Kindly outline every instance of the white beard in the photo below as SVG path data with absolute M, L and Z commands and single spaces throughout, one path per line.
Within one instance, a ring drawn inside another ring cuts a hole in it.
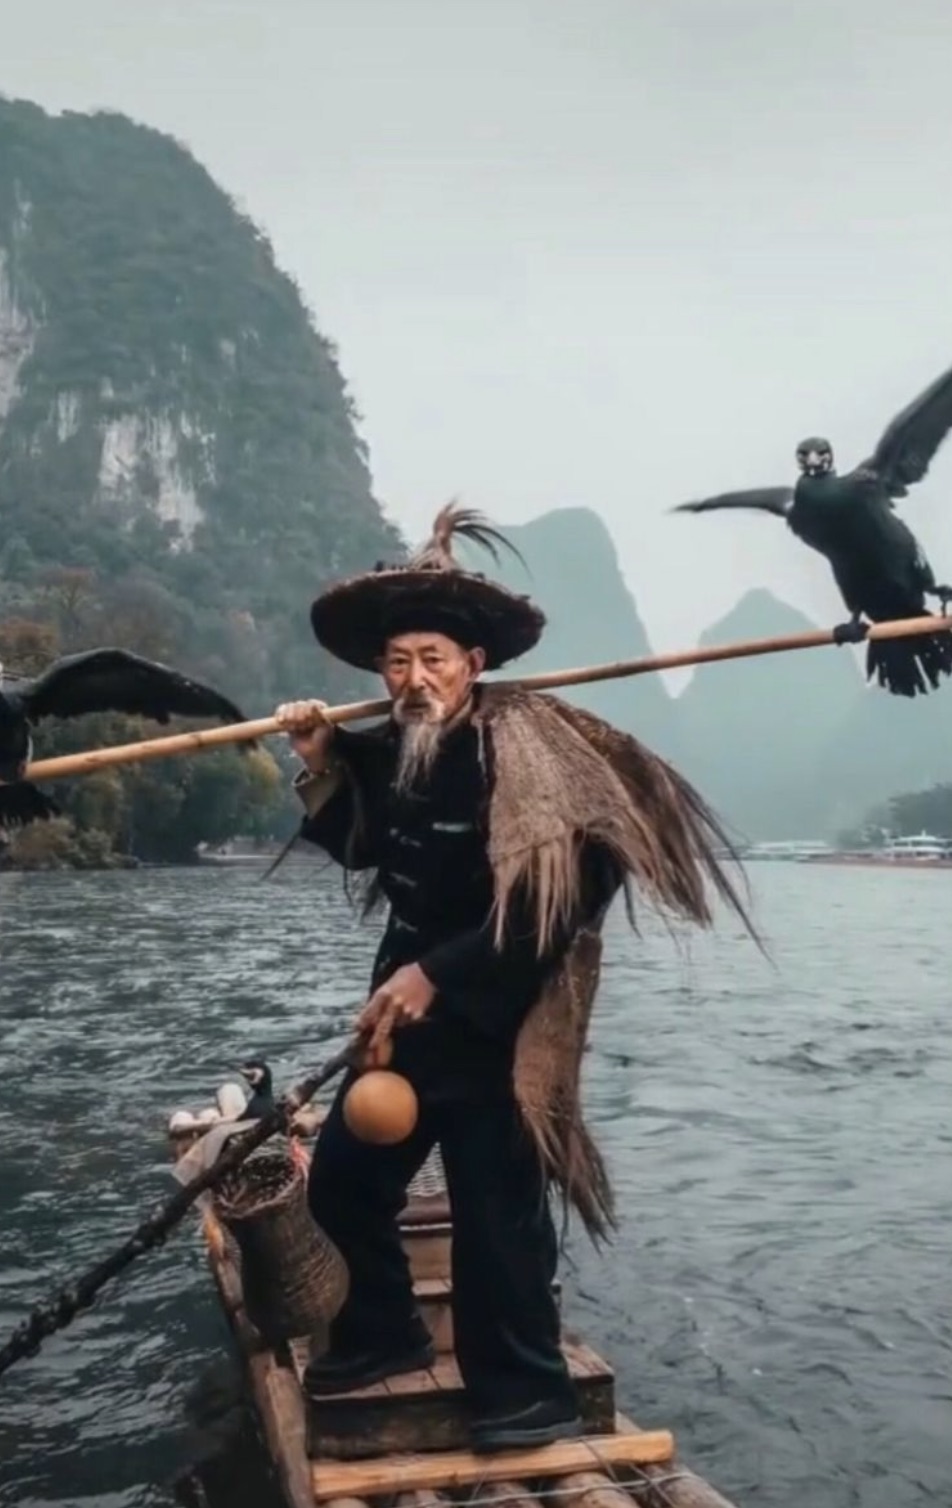
M 439 751 L 446 727 L 442 720 L 420 718 L 402 724 L 397 766 L 394 781 L 394 788 L 398 794 L 404 794 L 426 780 L 431 772 Z

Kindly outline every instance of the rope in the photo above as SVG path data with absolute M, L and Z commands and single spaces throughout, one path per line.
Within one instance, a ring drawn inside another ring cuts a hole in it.
M 566 1498 L 579 1498 L 579 1487 L 547 1487 L 537 1479 L 533 1487 L 510 1493 L 493 1492 L 490 1508 L 509 1508 L 533 1499 L 540 1503 L 556 1502 Z M 464 1496 L 454 1496 L 437 1488 L 440 1508 L 472 1508 L 473 1499 L 485 1486 L 494 1488 L 498 1485 L 491 1479 L 483 1478 L 468 1489 Z M 673 1470 L 657 1477 L 649 1477 L 637 1468 L 626 1467 L 625 1471 L 637 1472 L 644 1479 L 637 1485 L 653 1490 L 692 1479 L 691 1474 L 683 1470 Z M 613 1475 L 615 1468 L 600 1462 L 600 1469 L 605 1472 L 609 1485 L 631 1494 L 630 1490 Z M 670 1497 L 664 1492 L 661 1500 L 671 1503 Z M 598 1453 L 593 1448 L 592 1455 L 597 1458 Z
M 292 1115 L 334 1076 L 353 1063 L 357 1044 L 350 1045 L 281 1098 L 251 1129 L 236 1136 L 211 1167 L 176 1192 L 169 1200 L 157 1206 L 118 1249 L 45 1301 L 37 1304 L 0 1350 L 0 1376 L 21 1359 L 36 1355 L 44 1339 L 70 1324 L 82 1310 L 89 1307 L 98 1291 L 140 1256 L 164 1243 L 169 1233 L 201 1195 L 242 1164 L 254 1150 L 275 1133 L 287 1130 Z

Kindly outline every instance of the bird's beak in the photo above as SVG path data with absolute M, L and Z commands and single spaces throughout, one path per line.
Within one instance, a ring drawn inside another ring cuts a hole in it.
M 249 1082 L 252 1082 L 253 1074 L 253 1070 L 242 1065 L 238 1070 L 241 1075 Z

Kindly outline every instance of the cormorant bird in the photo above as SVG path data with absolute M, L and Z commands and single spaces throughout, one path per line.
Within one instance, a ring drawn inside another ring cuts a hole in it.
M 894 511 L 894 500 L 906 497 L 910 486 L 922 480 L 952 425 L 952 368 L 939 377 L 888 424 L 871 456 L 846 475 L 836 474 L 832 445 L 826 438 L 808 437 L 796 447 L 796 461 L 801 474 L 795 487 L 779 486 L 727 493 L 680 505 L 672 511 L 700 513 L 722 509 L 755 509 L 783 518 L 796 537 L 826 557 L 852 619 L 833 628 L 835 643 L 861 642 L 870 631 L 862 616 L 874 622 L 927 614 L 926 595 L 939 599 L 943 616 L 952 597 L 952 587 L 938 585 L 920 542 Z M 941 677 L 952 673 L 952 634 L 942 633 L 868 643 L 866 673 L 893 694 L 911 696 L 937 688 Z
M 239 707 L 217 691 L 169 667 L 118 648 L 100 648 L 59 658 L 35 678 L 5 678 L 0 672 L 0 827 L 13 827 L 60 814 L 58 804 L 22 777 L 32 757 L 32 726 L 45 717 L 69 718 L 100 710 L 142 715 L 165 725 L 173 714 L 189 717 L 213 716 L 227 723 L 247 720 Z
M 241 1120 L 261 1118 L 275 1107 L 275 1100 L 273 1092 L 272 1073 L 267 1063 L 263 1060 L 253 1059 L 241 1065 L 239 1071 L 251 1087 L 252 1092 L 241 1116 Z

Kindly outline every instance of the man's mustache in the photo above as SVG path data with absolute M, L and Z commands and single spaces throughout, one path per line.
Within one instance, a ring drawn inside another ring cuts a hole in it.
M 398 709 L 406 711 L 428 710 L 441 708 L 443 704 L 439 698 L 426 691 L 414 691 L 406 693 L 401 697 L 397 699 L 396 705 Z

